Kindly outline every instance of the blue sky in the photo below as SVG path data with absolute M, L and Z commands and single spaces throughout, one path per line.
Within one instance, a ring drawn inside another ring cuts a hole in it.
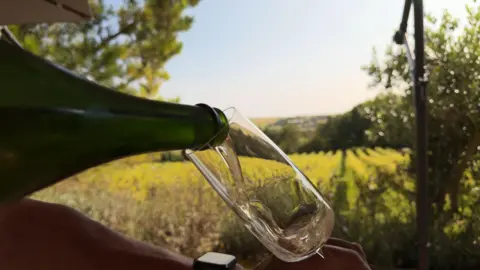
M 172 77 L 162 87 L 160 93 L 165 97 L 180 97 L 183 103 L 192 104 L 203 102 L 219 108 L 236 107 L 245 115 L 251 117 L 285 116 L 323 114 L 343 112 L 355 105 L 375 95 L 376 91 L 368 89 L 369 79 L 360 67 L 370 62 L 374 45 L 380 54 L 388 43 L 399 24 L 404 0 L 304 0 L 300 1 L 286 0 L 204 0 L 195 8 L 187 12 L 196 18 L 192 30 L 179 35 L 184 44 L 183 52 L 169 61 L 165 67 Z M 470 0 L 424 0 L 426 11 L 439 16 L 444 8 L 456 16 L 465 16 L 464 7 Z

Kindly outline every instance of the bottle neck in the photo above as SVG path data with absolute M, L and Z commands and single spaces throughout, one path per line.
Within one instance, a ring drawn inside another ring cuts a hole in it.
M 164 119 L 172 122 L 178 120 L 195 130 L 195 136 L 193 141 L 187 142 L 179 148 L 189 148 L 196 149 L 200 148 L 208 143 L 219 144 L 225 139 L 228 131 L 228 120 L 222 111 L 204 104 L 199 104 L 195 106 L 175 103 L 156 101 L 137 97 L 109 89 L 79 76 L 57 65 L 8 42 L 0 39 L 0 60 L 2 64 L 0 70 L 2 85 L 6 91 L 0 92 L 0 108 L 40 108 L 44 110 L 54 110 L 66 113 L 80 113 L 93 117 L 127 117 L 143 117 Z

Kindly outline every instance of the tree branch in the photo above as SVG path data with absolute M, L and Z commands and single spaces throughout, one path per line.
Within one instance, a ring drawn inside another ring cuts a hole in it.
M 109 42 L 110 42 L 119 36 L 123 34 L 125 34 L 133 28 L 134 25 L 135 27 L 136 21 L 133 21 L 133 22 L 123 27 L 117 32 L 114 34 L 110 35 L 103 39 L 101 41 L 97 47 L 94 49 L 97 51 L 103 48 L 109 44 Z
M 127 81 L 120 84 L 116 86 L 115 87 L 116 90 L 118 90 L 128 86 L 129 84 L 138 79 L 140 79 L 136 76 L 131 76 Z

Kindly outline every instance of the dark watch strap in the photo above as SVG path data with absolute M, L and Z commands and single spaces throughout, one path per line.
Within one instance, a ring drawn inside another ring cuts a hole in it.
M 213 252 L 209 252 L 194 260 L 193 269 L 196 270 L 234 270 L 236 265 L 237 261 L 236 257 L 231 255 L 227 254 Z

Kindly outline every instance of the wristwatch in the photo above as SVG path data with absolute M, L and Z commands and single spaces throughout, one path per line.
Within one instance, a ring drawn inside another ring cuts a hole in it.
M 213 252 L 209 252 L 194 260 L 193 269 L 196 270 L 234 270 L 236 265 L 237 261 L 236 257 L 231 255 L 227 254 Z

